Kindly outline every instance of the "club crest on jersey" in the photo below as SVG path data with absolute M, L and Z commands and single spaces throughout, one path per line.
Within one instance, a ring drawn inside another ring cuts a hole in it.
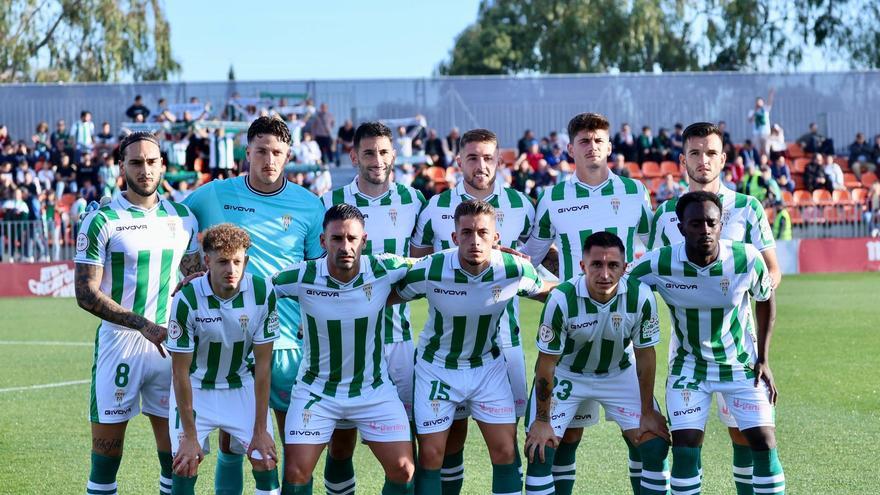
M 726 296 L 730 285 L 730 281 L 728 277 L 723 277 L 720 282 L 721 292 L 722 290 L 722 295 Z
M 312 413 L 310 410 L 306 409 L 305 408 L 302 412 L 302 419 L 303 427 L 307 427 L 311 417 Z
M 90 243 L 87 234 L 81 231 L 77 237 L 76 248 L 78 252 L 86 251 L 88 248 Z
M 689 404 L 689 401 L 691 397 L 691 392 L 692 391 L 684 389 L 686 390 L 680 390 L 681 397 L 684 403 L 685 408 L 687 408 Z
M 439 414 L 440 406 L 439 400 L 435 399 L 431 401 L 431 406 L 435 416 Z
M 245 334 L 247 331 L 249 321 L 249 317 L 246 315 L 241 315 L 239 319 L 239 322 L 242 330 Z
M 363 286 L 363 291 L 369 302 L 371 300 L 372 296 L 372 283 L 368 283 Z
M 121 388 L 117 388 L 114 395 L 117 405 L 117 407 L 121 406 L 121 402 L 123 401 L 125 394 L 125 390 Z
M 174 238 L 177 232 L 177 224 L 176 220 L 172 218 L 167 221 L 167 226 L 169 233 L 170 237 Z
M 284 230 L 287 231 L 292 221 L 292 216 L 288 214 L 284 215 L 283 215 L 281 219 Z
M 496 222 L 499 227 L 501 226 L 504 220 L 504 212 L 500 209 L 496 209 Z
M 724 224 L 728 224 L 730 220 L 732 214 L 732 210 L 727 210 L 723 212 L 722 219 L 722 223 Z
M 612 313 L 611 318 L 611 320 L 615 330 L 619 330 L 619 328 L 623 320 L 623 316 L 618 313 Z
M 388 215 L 394 226 L 396 226 L 396 222 L 398 214 L 397 210 L 393 208 L 392 208 L 388 210 Z
M 502 289 L 500 285 L 496 285 L 491 288 L 494 302 L 497 303 L 500 299 L 502 291 Z
M 171 320 L 168 326 L 168 337 L 171 339 L 176 340 L 181 337 L 183 332 L 181 327 L 176 320 Z
M 614 214 L 618 214 L 619 209 L 620 205 L 620 200 L 616 197 L 611 199 L 611 204 Z

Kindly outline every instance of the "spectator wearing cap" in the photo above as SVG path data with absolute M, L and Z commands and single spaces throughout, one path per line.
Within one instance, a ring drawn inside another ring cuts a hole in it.
M 150 114 L 149 108 L 144 105 L 141 95 L 136 95 L 133 104 L 129 106 L 125 113 L 128 118 L 133 122 L 139 121 L 142 122 L 146 121 Z

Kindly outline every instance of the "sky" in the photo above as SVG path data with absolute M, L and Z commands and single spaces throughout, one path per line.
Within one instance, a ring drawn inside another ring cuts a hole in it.
M 227 0 L 166 0 L 164 4 L 171 31 L 172 53 L 183 68 L 177 79 L 190 82 L 226 80 L 231 63 L 237 80 L 329 79 L 430 77 L 439 62 L 447 58 L 456 36 L 476 19 L 479 0 L 410 1 L 388 0 L 251 0 L 246 2 Z

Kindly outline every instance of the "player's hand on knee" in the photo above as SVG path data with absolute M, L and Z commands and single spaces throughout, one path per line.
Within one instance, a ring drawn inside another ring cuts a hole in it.
M 194 477 L 197 473 L 199 463 L 204 459 L 204 455 L 197 440 L 186 436 L 181 439 L 178 451 L 174 458 L 172 466 L 173 472 L 179 476 L 186 477 Z
M 161 356 L 165 359 L 166 354 L 162 344 L 164 342 L 167 335 L 167 329 L 164 327 L 153 323 L 149 323 L 139 330 L 142 335 L 156 346 Z
M 650 413 L 641 415 L 640 424 L 637 435 L 640 443 L 642 438 L 646 433 L 650 433 L 664 439 L 668 442 L 670 441 L 670 434 L 668 428 L 666 419 L 662 414 L 653 409 Z
M 535 462 L 536 458 L 536 452 L 540 462 L 544 462 L 545 458 L 545 445 L 554 448 L 558 447 L 559 440 L 556 435 L 552 427 L 547 421 L 541 420 L 535 420 L 531 426 L 525 442 L 525 450 L 530 463 Z
M 262 465 L 267 470 L 273 469 L 277 463 L 277 455 L 274 440 L 270 434 L 264 429 L 254 432 L 249 446 L 247 452 L 247 456 L 255 466 Z M 254 451 L 259 453 L 261 460 L 253 456 Z
M 763 381 L 768 390 L 769 400 L 772 405 L 776 404 L 778 397 L 778 393 L 772 373 L 768 364 L 763 361 L 757 361 L 754 366 L 755 381 L 753 386 L 758 387 L 759 383 Z
M 177 292 L 190 283 L 195 279 L 204 275 L 206 273 L 203 271 L 197 271 L 188 275 L 176 285 L 171 295 L 174 296 Z

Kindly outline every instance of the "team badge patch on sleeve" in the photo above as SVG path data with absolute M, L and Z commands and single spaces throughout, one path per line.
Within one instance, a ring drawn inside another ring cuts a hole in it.
M 177 340 L 181 337 L 183 332 L 181 327 L 176 320 L 171 320 L 168 327 L 168 337 L 173 340 Z
M 76 250 L 81 252 L 87 250 L 89 246 L 89 240 L 87 235 L 83 231 L 77 237 L 76 246 Z
M 551 342 L 554 338 L 554 334 L 553 330 L 550 326 L 546 325 L 541 325 L 539 332 L 539 337 L 541 342 L 546 343 Z
M 649 340 L 659 333 L 660 330 L 659 325 L 659 318 L 655 315 L 648 320 L 642 322 L 642 326 L 641 330 L 642 334 L 642 338 L 645 340 Z

